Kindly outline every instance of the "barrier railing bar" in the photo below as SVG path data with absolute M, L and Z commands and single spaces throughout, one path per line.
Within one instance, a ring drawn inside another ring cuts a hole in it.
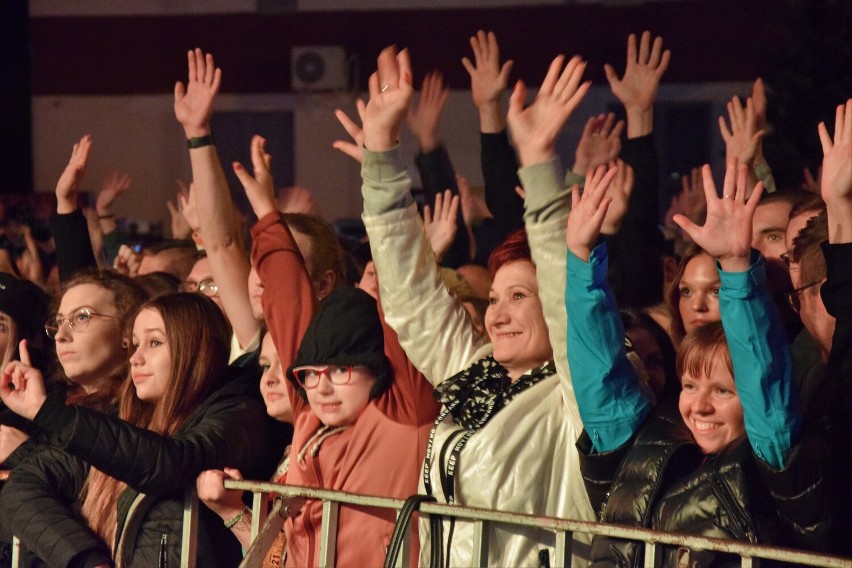
M 644 568 L 657 568 L 659 565 L 658 559 L 659 545 L 652 543 L 646 543 L 644 550 Z
M 180 568 L 195 568 L 196 564 L 198 517 L 199 500 L 195 490 L 187 490 L 185 494 L 183 513 Z
M 319 565 L 322 568 L 334 568 L 336 549 L 336 540 L 338 523 L 339 509 L 340 504 L 338 502 L 330 501 L 323 501 Z
M 404 505 L 405 501 L 401 499 L 364 495 L 353 494 L 337 491 L 327 490 L 308 487 L 280 484 L 269 482 L 257 482 L 242 480 L 225 480 L 225 487 L 229 489 L 239 489 L 252 492 L 272 493 L 286 497 L 302 497 L 306 499 L 331 500 L 341 503 L 382 508 L 399 509 Z
M 554 568 L 570 568 L 572 564 L 573 536 L 573 533 L 569 531 L 559 531 L 556 533 L 555 552 L 555 557 L 553 563 Z
M 23 568 L 22 547 L 20 540 L 16 537 L 13 537 L 12 544 L 12 551 L 11 568 Z
M 267 515 L 266 499 L 264 493 L 255 493 L 254 492 L 252 502 L 251 542 L 254 542 L 259 534 L 261 528 L 266 523 Z
M 474 521 L 473 544 L 473 549 L 472 563 L 474 567 L 487 568 L 488 564 L 488 539 L 489 523 L 486 521 L 478 520 Z
M 753 564 L 753 560 L 751 557 L 747 556 L 742 556 L 741 559 L 741 568 L 752 568 Z
M 674 534 L 639 528 L 556 518 L 434 503 L 423 503 L 420 507 L 421 514 L 431 514 L 446 515 L 468 520 L 480 520 L 534 527 L 549 530 L 555 533 L 563 531 L 593 535 L 601 535 L 643 542 L 650 544 L 663 544 L 698 549 L 709 549 L 738 555 L 742 557 L 759 558 L 811 566 L 822 566 L 830 568 L 852 568 L 852 559 L 806 552 L 799 550 L 766 546 L 714 538 Z M 399 509 L 404 504 L 404 500 L 374 496 L 365 496 L 299 486 L 281 485 L 269 482 L 255 482 L 240 480 L 225 480 L 225 488 L 257 492 L 273 493 L 285 496 L 302 496 L 309 499 L 330 500 L 345 504 Z

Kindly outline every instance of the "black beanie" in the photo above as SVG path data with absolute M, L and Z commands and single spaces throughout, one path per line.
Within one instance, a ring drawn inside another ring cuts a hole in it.
M 384 336 L 376 302 L 370 295 L 359 289 L 342 286 L 337 288 L 321 302 L 304 335 L 295 360 L 287 373 L 288 380 L 292 380 L 304 398 L 305 393 L 292 374 L 294 368 L 306 365 L 367 366 L 376 375 L 376 382 L 371 392 L 371 399 L 378 397 L 388 388 L 392 379 L 391 365 L 384 353 Z

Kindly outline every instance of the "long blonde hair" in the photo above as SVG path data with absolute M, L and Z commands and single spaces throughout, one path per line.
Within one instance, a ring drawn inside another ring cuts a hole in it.
M 211 300 L 198 294 L 179 293 L 160 296 L 144 303 L 136 314 L 146 309 L 156 310 L 163 319 L 171 361 L 170 379 L 167 384 L 165 393 L 157 403 L 147 403 L 137 397 L 134 382 L 125 379 L 119 398 L 119 417 L 135 426 L 146 429 L 166 437 L 174 435 L 205 398 L 222 384 L 226 374 L 231 328 L 221 311 Z M 127 485 L 92 466 L 83 490 L 81 513 L 91 527 L 113 549 L 117 530 L 117 500 Z

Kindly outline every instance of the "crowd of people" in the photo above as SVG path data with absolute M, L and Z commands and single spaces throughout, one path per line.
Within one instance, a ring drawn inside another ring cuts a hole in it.
M 56 185 L 51 254 L 39 249 L 28 228 L 21 251 L 0 250 L 0 399 L 0 467 L 7 472 L 0 494 L 0 539 L 8 556 L 12 535 L 22 542 L 27 567 L 179 566 L 188 494 L 199 496 L 197 566 L 234 567 L 252 545 L 250 496 L 224 486 L 228 479 L 252 479 L 402 499 L 418 494 L 440 503 L 622 525 L 849 556 L 852 459 L 852 316 L 852 183 L 852 100 L 838 102 L 834 124 L 813 125 L 824 152 L 821 173 L 808 189 L 777 187 L 761 147 L 766 127 L 766 89 L 759 78 L 746 102 L 733 96 L 719 125 L 726 147 L 726 173 L 719 190 L 707 164 L 688 174 L 661 227 L 653 102 L 671 56 L 660 37 L 630 35 L 623 74 L 607 64 L 605 75 L 626 119 L 605 113 L 587 118 L 571 169 L 565 172 L 556 149 L 560 134 L 589 89 L 582 57 L 555 56 L 533 98 L 518 80 L 503 108 L 513 61 L 502 61 L 496 35 L 481 30 L 471 38 L 472 57 L 463 58 L 480 124 L 484 193 L 459 176 L 440 135 L 439 122 L 448 91 L 439 72 L 426 74 L 417 102 L 409 53 L 391 46 L 379 54 L 366 101 L 357 101 L 359 121 L 335 111 L 349 137 L 333 146 L 362 164 L 363 226 L 345 232 L 317 216 L 306 189 L 275 190 L 264 138 L 250 140 L 251 166 L 231 164 L 256 220 L 249 228 L 232 199 L 210 124 L 223 73 L 199 48 L 187 53 L 188 79 L 175 85 L 173 111 L 186 136 L 193 178 L 171 206 L 173 238 L 134 249 L 119 229 L 111 206 L 131 184 L 127 175 L 111 175 L 88 213 L 81 207 L 80 190 L 93 140 L 83 135 Z M 382 566 L 393 540 L 395 511 L 343 505 L 339 514 L 335 553 L 337 566 Z M 423 517 L 417 525 L 412 566 L 471 566 L 474 558 L 472 521 Z M 322 504 L 311 500 L 286 521 L 263 561 L 264 566 L 315 566 L 319 562 Z M 553 532 L 489 524 L 487 559 L 492 566 L 558 565 Z M 633 566 L 642 560 L 642 543 L 577 534 L 573 565 Z M 663 551 L 666 566 L 723 566 L 739 561 L 724 553 L 671 546 Z M 416 137 L 425 206 L 418 207 L 398 143 L 405 124 Z

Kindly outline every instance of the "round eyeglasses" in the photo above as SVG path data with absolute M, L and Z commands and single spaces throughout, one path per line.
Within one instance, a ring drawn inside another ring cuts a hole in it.
M 344 385 L 349 383 L 351 379 L 353 367 L 362 367 L 360 366 L 336 366 L 332 365 L 327 367 L 309 366 L 303 366 L 297 367 L 292 370 L 294 377 L 299 385 L 306 390 L 316 388 L 319 384 L 322 375 L 325 375 L 333 385 Z
M 63 316 L 59 314 L 50 317 L 44 327 L 46 334 L 52 339 L 54 339 L 59 330 L 67 323 L 73 332 L 84 332 L 88 329 L 91 319 L 96 316 L 99 317 L 118 319 L 118 316 L 104 314 L 98 313 L 87 307 L 83 307 L 74 311 L 67 316 Z
M 208 278 L 198 282 L 190 280 L 185 281 L 180 285 L 179 290 L 182 292 L 188 292 L 193 293 L 197 292 L 208 297 L 214 297 L 218 295 L 218 286 L 212 278 Z

